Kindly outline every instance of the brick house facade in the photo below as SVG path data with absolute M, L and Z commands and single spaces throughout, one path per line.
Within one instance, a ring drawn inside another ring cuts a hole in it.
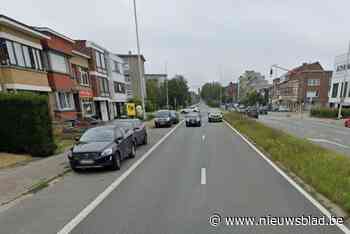
M 73 55 L 72 52 L 75 41 L 49 28 L 36 27 L 37 30 L 49 36 L 52 40 L 42 39 L 41 41 L 44 51 L 44 63 L 48 70 L 48 77 L 49 83 L 53 91 L 49 96 L 51 105 L 54 112 L 54 119 L 61 121 L 78 119 L 76 107 L 74 100 L 74 95 L 77 91 L 76 87 L 77 85 L 76 81 L 71 76 L 71 68 L 69 60 Z
M 324 70 L 319 62 L 314 63 L 305 63 L 298 67 L 293 69 L 283 76 L 283 77 L 275 79 L 273 83 L 273 101 L 272 101 L 274 105 L 282 105 L 287 106 L 293 111 L 301 110 L 299 108 L 308 109 L 314 106 L 328 106 L 328 95 L 330 84 L 330 80 L 333 72 Z

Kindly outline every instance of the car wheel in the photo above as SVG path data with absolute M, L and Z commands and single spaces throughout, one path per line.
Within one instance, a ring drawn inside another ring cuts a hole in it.
M 121 157 L 119 153 L 115 153 L 112 157 L 112 162 L 113 160 L 111 168 L 113 170 L 120 170 L 121 166 Z
M 136 154 L 136 147 L 135 143 L 132 143 L 131 147 L 131 151 L 129 155 L 129 158 L 135 158 Z
M 144 136 L 143 144 L 146 145 L 148 144 L 148 137 L 146 133 Z

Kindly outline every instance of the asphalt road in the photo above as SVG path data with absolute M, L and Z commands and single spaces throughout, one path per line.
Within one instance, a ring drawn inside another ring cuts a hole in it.
M 81 222 L 76 226 L 72 232 L 77 234 L 116 233 L 120 234 L 129 233 L 196 233 L 200 234 L 207 233 L 314 233 L 342 233 L 336 226 L 241 226 L 229 227 L 222 224 L 216 227 L 209 226 L 208 218 L 215 212 L 219 212 L 223 216 L 298 216 L 305 215 L 322 216 L 321 212 L 308 200 L 279 174 L 260 156 L 224 123 L 208 123 L 203 117 L 204 125 L 199 128 L 186 128 L 183 124 L 141 164 L 98 206 Z
M 97 170 L 91 170 L 84 173 L 77 173 L 71 172 L 66 175 L 47 188 L 39 191 L 35 194 L 24 198 L 8 207 L 0 207 L 0 234 L 54 234 L 56 233 L 104 190 L 117 178 L 118 178 L 167 133 L 171 130 L 168 128 L 161 128 L 157 129 L 149 129 L 149 144 L 145 146 L 140 146 L 137 150 L 137 154 L 135 159 L 128 160 L 124 162 L 120 171 Z
M 345 127 L 323 122 L 316 119 L 305 117 L 306 118 L 288 117 L 286 113 L 270 113 L 267 115 L 260 115 L 258 120 L 272 127 L 277 128 L 292 134 L 299 137 L 308 139 L 311 141 L 324 147 L 332 149 L 344 154 L 350 156 L 350 130 Z

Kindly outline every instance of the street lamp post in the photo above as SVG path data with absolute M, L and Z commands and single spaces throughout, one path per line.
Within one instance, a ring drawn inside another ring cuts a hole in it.
M 138 24 L 137 13 L 136 4 L 136 0 L 133 0 L 134 12 L 135 28 L 136 34 L 137 50 L 138 62 L 138 66 L 140 81 L 141 96 L 143 109 L 143 118 L 146 119 L 146 113 L 145 100 L 145 96 L 144 92 L 145 88 L 143 72 L 142 71 L 141 59 L 140 46 L 139 37 Z

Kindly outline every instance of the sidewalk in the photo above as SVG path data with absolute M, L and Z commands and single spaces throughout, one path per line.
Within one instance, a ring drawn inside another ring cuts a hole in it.
M 65 155 L 65 153 L 50 157 L 43 159 L 33 161 L 23 166 L 20 166 L 13 168 L 0 169 L 0 206 L 5 204 L 17 198 L 31 190 L 36 183 L 50 181 L 59 175 L 64 173 L 69 167 L 69 165 Z
M 61 154 L 42 159 L 35 160 L 25 165 L 0 169 L 0 206 L 8 203 L 18 198 L 34 189 L 35 186 L 39 186 L 45 184 L 50 181 L 70 170 L 69 162 L 66 156 L 66 152 Z M 153 120 L 144 122 L 149 130 L 153 127 Z

